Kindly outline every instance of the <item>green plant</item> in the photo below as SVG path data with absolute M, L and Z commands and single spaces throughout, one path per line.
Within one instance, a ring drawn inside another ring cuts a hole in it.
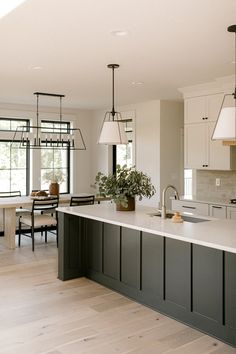
M 142 197 L 146 197 L 151 198 L 156 191 L 154 187 L 151 182 L 151 179 L 145 173 L 135 170 L 135 167 L 128 168 L 125 164 L 122 168 L 119 164 L 116 167 L 116 174 L 114 175 L 111 174 L 107 176 L 100 172 L 96 175 L 94 184 L 98 186 L 99 194 L 103 196 L 109 196 L 113 199 L 115 203 L 120 204 L 124 207 L 128 207 L 128 201 L 127 197 L 133 197 L 138 196 L 141 201 Z

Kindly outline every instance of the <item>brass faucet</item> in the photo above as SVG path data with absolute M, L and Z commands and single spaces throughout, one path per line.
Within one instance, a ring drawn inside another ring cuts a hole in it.
M 175 192 L 175 198 L 179 200 L 179 194 L 176 188 L 172 185 L 168 185 L 163 189 L 162 194 L 162 201 L 161 214 L 161 218 L 165 219 L 166 217 L 166 191 L 170 188 L 172 188 Z

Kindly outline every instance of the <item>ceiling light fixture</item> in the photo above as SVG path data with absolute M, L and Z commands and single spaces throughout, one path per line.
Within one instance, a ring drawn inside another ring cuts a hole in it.
M 224 140 L 223 145 L 231 145 L 236 144 L 236 25 L 232 25 L 227 28 L 228 32 L 235 33 L 235 58 L 234 62 L 235 66 L 235 79 L 234 92 L 231 94 L 225 94 L 222 103 L 220 110 L 214 130 L 212 136 L 212 140 Z
M 98 143 L 101 144 L 111 145 L 128 144 L 128 139 L 124 128 L 124 124 L 122 121 L 121 113 L 115 111 L 114 106 L 114 70 L 120 66 L 117 64 L 110 64 L 106 66 L 112 69 L 112 109 L 110 112 L 106 112 L 105 115 L 102 126 Z
M 80 128 L 71 128 L 70 123 L 62 120 L 62 99 L 66 95 L 37 92 L 33 93 L 37 98 L 36 125 L 32 125 L 18 126 L 15 131 L 11 145 L 13 149 L 14 148 L 45 149 L 86 150 L 85 144 Z M 39 125 L 39 96 L 46 96 L 59 98 L 60 102 L 59 113 L 59 120 L 55 121 L 47 120 L 45 118 L 44 124 Z
M 124 30 L 117 30 L 115 31 L 111 31 L 111 34 L 114 36 L 120 37 L 125 36 L 129 33 L 128 32 Z
M 140 81 L 134 81 L 133 80 L 132 85 L 137 86 L 141 86 L 145 83 L 144 82 Z
M 6 1 L 1 0 L 0 3 L 0 18 L 4 17 L 6 15 L 27 0 L 4 0 Z

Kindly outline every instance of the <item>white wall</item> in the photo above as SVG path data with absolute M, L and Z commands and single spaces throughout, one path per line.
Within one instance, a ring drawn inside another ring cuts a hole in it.
M 161 175 L 160 178 L 160 192 L 169 184 L 174 185 L 177 189 L 180 194 L 183 194 L 183 173 L 184 169 L 183 158 L 183 136 L 184 114 L 184 107 L 182 102 L 165 101 L 161 101 L 160 110 L 161 108 L 161 122 L 160 124 L 161 128 L 160 143 L 161 141 L 160 164 Z M 170 190 L 167 194 L 167 207 L 170 208 L 171 204 L 169 200 L 168 196 L 173 195 L 173 190 Z
M 155 186 L 157 192 L 151 199 L 145 198 L 140 202 L 137 203 L 154 206 L 158 206 L 159 200 L 160 171 L 159 172 L 160 156 L 160 142 L 159 138 L 160 134 L 160 100 L 151 100 L 153 101 L 142 102 L 137 104 L 119 107 L 119 111 L 135 111 L 135 164 L 137 169 L 145 173 L 151 177 L 152 184 Z
M 107 174 L 112 171 L 111 170 L 111 147 L 104 145 L 98 144 L 98 141 L 105 113 L 105 111 L 100 110 L 96 111 L 92 111 L 92 117 L 91 138 L 92 136 L 91 143 L 92 158 L 91 161 L 91 172 L 90 181 L 91 185 L 93 185 L 95 180 L 95 176 L 99 171 L 105 174 Z

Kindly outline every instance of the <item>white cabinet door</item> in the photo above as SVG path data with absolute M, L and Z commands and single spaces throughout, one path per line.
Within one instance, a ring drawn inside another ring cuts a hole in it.
M 212 121 L 216 121 L 218 116 L 219 112 L 223 99 L 223 95 L 222 93 L 218 93 L 218 94 L 189 98 L 185 100 L 185 123 L 189 124 L 190 123 L 196 123 Z
M 210 95 L 206 96 L 206 116 L 208 121 L 216 121 L 218 117 L 221 106 L 223 101 L 223 97 L 224 97 L 223 93 L 219 93 L 219 94 Z
M 205 117 L 206 119 L 206 101 L 205 96 L 200 96 L 202 97 L 198 97 L 190 98 L 185 100 L 184 107 L 185 123 L 198 123 L 204 120 Z
M 216 218 L 222 219 L 226 219 L 226 214 L 227 216 L 226 210 L 226 206 L 214 205 L 210 204 L 212 205 L 209 205 L 209 215 Z
M 223 146 L 222 141 L 218 140 L 212 141 L 211 138 L 214 129 L 215 123 L 208 123 L 208 128 L 209 156 L 209 167 L 210 169 L 219 170 L 229 170 L 234 167 L 232 166 L 231 165 L 231 155 L 230 146 Z M 232 165 L 234 163 L 233 159 L 232 161 Z
M 227 207 L 227 219 L 232 219 L 236 220 L 236 207 Z
M 223 146 L 222 141 L 216 140 L 212 142 L 211 138 L 215 123 L 213 122 L 207 122 L 209 123 L 189 124 L 185 125 L 184 135 L 185 147 L 184 145 L 185 163 L 185 168 L 201 169 L 218 170 L 232 170 L 236 169 L 236 146 L 232 147 L 228 146 Z
M 185 158 L 185 168 L 193 168 L 200 169 L 205 168 L 209 165 L 208 156 L 208 134 L 207 125 L 201 123 L 199 124 L 189 124 L 185 125 L 185 133 L 184 138 L 185 144 L 184 148 Z

